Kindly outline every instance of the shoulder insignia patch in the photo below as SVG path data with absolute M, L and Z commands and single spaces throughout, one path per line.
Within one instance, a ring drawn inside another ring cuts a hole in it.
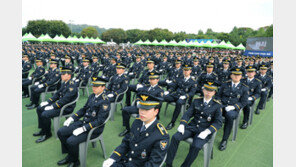
M 91 73 L 91 71 L 88 72 Z
M 107 104 L 103 104 L 103 109 L 106 111 L 108 109 L 108 105 Z
M 59 75 L 60 74 L 56 74 L 57 78 Z
M 73 88 L 69 88 L 70 92 L 73 91 Z
M 161 140 L 160 142 L 160 146 L 161 150 L 165 150 L 167 148 L 167 144 L 168 144 L 167 140 Z
M 30 66 L 31 65 L 27 65 L 28 69 Z
M 168 134 L 167 130 L 165 128 L 161 123 L 157 123 L 157 127 L 161 133 L 163 135 Z
M 127 80 L 125 80 L 125 82 L 127 85 L 129 81 Z
M 213 101 L 219 104 L 221 104 L 221 102 L 219 100 L 215 99 L 213 99 Z

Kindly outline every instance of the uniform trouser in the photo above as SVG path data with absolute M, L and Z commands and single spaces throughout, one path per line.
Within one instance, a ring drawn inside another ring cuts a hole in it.
M 80 134 L 77 136 L 73 135 L 73 131 L 78 128 L 83 126 L 83 122 L 82 121 L 78 121 L 69 125 L 68 127 L 64 126 L 59 129 L 57 133 L 58 136 L 61 142 L 62 153 L 68 153 L 70 162 L 74 162 L 78 161 L 79 149 L 79 144 L 86 141 L 87 139 L 88 132 L 84 132 Z M 93 133 L 91 139 L 98 137 L 103 131 L 103 128 L 100 128 L 98 132 L 99 133 Z
M 125 126 L 127 130 L 130 130 L 130 122 L 129 124 L 131 114 L 138 114 L 139 112 L 138 108 L 135 106 L 127 106 L 123 108 L 122 113 L 123 122 L 123 126 Z
M 193 137 L 193 142 L 190 147 L 189 153 L 188 153 L 186 158 L 182 165 L 182 167 L 190 167 L 198 155 L 199 152 L 208 141 L 210 139 L 211 135 L 209 135 L 204 139 L 198 138 L 198 136 L 201 131 L 199 131 L 196 133 L 193 132 L 189 130 L 185 129 L 185 131 L 183 135 L 179 132 L 175 133 L 172 137 L 171 142 L 168 149 L 167 154 L 166 164 L 168 165 L 172 165 L 173 161 L 177 151 L 180 141 L 186 140 L 188 138 Z
M 26 79 L 22 79 L 22 91 L 24 91 L 24 95 L 28 95 L 29 94 L 28 87 L 28 86 L 32 84 L 32 80 Z
M 273 85 L 270 89 L 268 96 L 268 98 L 272 98 L 271 97 L 273 94 Z
M 231 111 L 226 112 L 225 108 L 223 108 L 223 115 L 225 118 L 224 131 L 222 140 L 226 140 L 227 141 L 230 135 L 233 125 L 234 119 L 236 119 L 238 115 L 238 111 L 234 110 L 229 110 Z
M 184 103 L 185 105 L 186 99 L 182 100 L 183 99 L 179 99 L 180 96 L 172 94 L 167 94 L 169 95 L 164 96 L 164 100 L 169 103 L 170 102 L 176 102 L 176 105 L 173 115 L 171 122 L 174 123 L 178 117 L 181 111 L 181 108 Z
M 30 88 L 31 90 L 31 95 L 30 99 L 33 104 L 37 105 L 39 104 L 40 94 L 43 92 L 45 92 L 46 87 L 39 88 L 37 87 L 39 86 L 35 85 Z
M 53 118 L 60 115 L 60 109 L 44 110 L 46 106 L 50 106 L 51 105 L 47 105 L 42 107 L 38 106 L 36 110 L 38 117 L 38 128 L 41 128 L 41 133 L 45 135 L 50 135 L 51 133 L 51 118 Z
M 249 121 L 249 117 L 251 106 L 253 105 L 254 101 L 252 100 L 248 100 L 248 104 L 243 108 L 243 116 L 244 114 L 243 119 L 243 123 L 247 123 Z
M 267 89 L 266 91 L 262 91 L 261 94 L 260 100 L 258 104 L 257 108 L 262 110 L 264 106 L 264 104 L 266 101 L 267 96 L 268 92 Z
M 131 91 L 136 92 L 136 90 L 137 84 L 135 85 L 130 85 L 129 84 L 128 89 L 126 93 L 126 106 L 131 106 Z

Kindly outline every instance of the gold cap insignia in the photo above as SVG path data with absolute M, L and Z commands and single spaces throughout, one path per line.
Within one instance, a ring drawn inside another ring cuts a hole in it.
M 148 97 L 149 96 L 141 95 L 141 99 L 142 97 L 143 101 L 147 101 L 146 100 Z

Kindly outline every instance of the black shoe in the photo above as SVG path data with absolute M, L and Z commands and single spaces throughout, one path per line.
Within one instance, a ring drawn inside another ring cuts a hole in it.
M 243 123 L 240 128 L 242 129 L 246 129 L 248 127 L 248 123 Z
M 257 108 L 255 112 L 255 114 L 259 115 L 260 113 L 259 108 Z
M 78 167 L 80 164 L 80 162 L 78 161 L 74 162 L 70 162 L 68 165 L 68 167 Z
M 33 136 L 40 136 L 45 135 L 41 132 L 43 131 L 41 129 L 40 131 L 33 134 Z
M 69 155 L 67 156 L 63 159 L 57 162 L 57 165 L 61 166 L 62 165 L 68 164 L 69 162 Z
M 227 141 L 226 140 L 222 140 L 219 146 L 219 150 L 222 151 L 226 149 L 227 145 Z
M 36 108 L 37 108 L 37 105 L 34 104 L 28 107 L 26 108 L 29 110 Z
M 28 107 L 33 105 L 32 101 L 30 104 L 25 105 L 25 107 Z
M 40 137 L 40 138 L 35 141 L 36 143 L 40 143 L 46 140 L 52 136 L 52 134 L 48 134 L 50 135 L 44 135 Z
M 119 134 L 119 137 L 122 137 L 129 133 L 129 130 L 125 129 L 124 131 Z
M 175 125 L 175 124 L 171 122 L 171 123 L 168 124 L 166 128 L 166 130 L 171 130 Z

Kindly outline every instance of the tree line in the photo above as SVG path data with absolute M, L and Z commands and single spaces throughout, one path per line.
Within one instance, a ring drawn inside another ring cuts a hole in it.
M 226 41 L 230 41 L 232 44 L 236 46 L 240 44 L 246 45 L 246 39 L 252 37 L 273 37 L 273 25 L 262 27 L 257 30 L 251 28 L 245 27 L 234 27 L 230 33 L 222 32 L 214 32 L 210 27 L 204 32 L 200 29 L 196 34 L 192 33 L 187 34 L 187 33 L 182 31 L 180 32 L 174 33 L 166 29 L 157 28 L 150 30 L 142 30 L 138 29 L 124 30 L 120 28 L 108 29 L 100 28 L 96 26 L 89 26 L 85 24 L 83 25 L 67 24 L 62 21 L 58 20 L 34 20 L 28 22 L 27 26 L 22 29 L 22 33 L 23 35 L 28 32 L 31 32 L 34 36 L 38 37 L 42 34 L 48 33 L 52 38 L 58 35 L 62 35 L 66 37 L 75 35 L 79 38 L 80 37 L 91 37 L 96 38 L 98 37 L 107 42 L 108 41 L 112 40 L 117 43 L 124 43 L 129 42 L 134 43 L 140 40 L 144 41 L 148 39 L 152 42 L 156 39 L 159 42 L 164 39 L 167 41 L 173 40 L 173 38 L 177 42 L 182 41 L 185 39 L 218 39 Z

